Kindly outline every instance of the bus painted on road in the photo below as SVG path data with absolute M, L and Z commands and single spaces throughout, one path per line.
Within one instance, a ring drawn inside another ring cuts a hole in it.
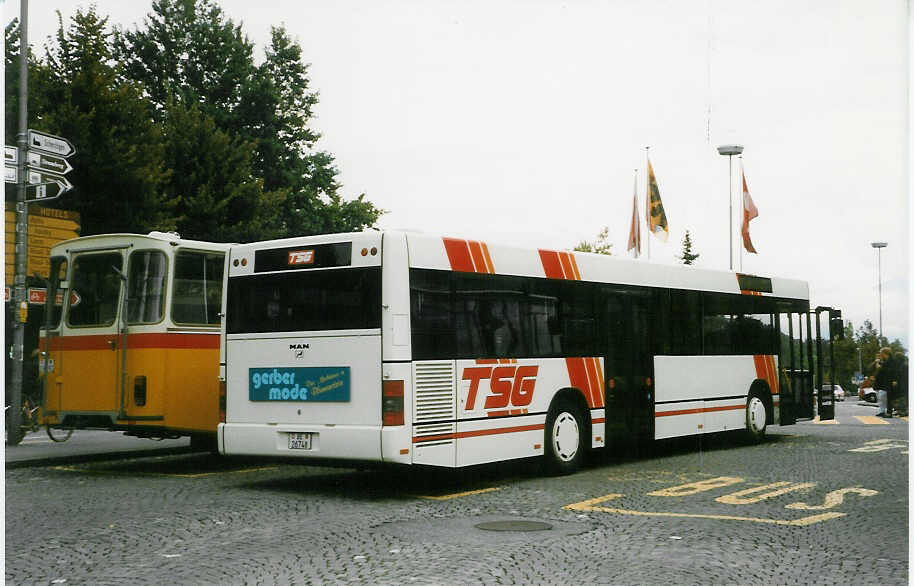
M 49 429 L 98 428 L 124 431 L 131 435 L 154 438 L 190 436 L 193 442 L 215 446 L 215 434 L 219 420 L 219 348 L 223 277 L 227 244 L 186 240 L 173 233 L 152 232 L 148 235 L 120 234 L 88 236 L 61 242 L 50 250 L 51 274 L 46 309 L 47 323 L 41 334 L 42 364 L 46 372 L 43 405 Z
M 805 282 L 622 259 L 596 254 L 512 247 L 485 242 L 412 233 L 374 231 L 298 238 L 231 246 L 226 274 L 221 375 L 224 385 L 218 437 L 220 453 L 457 467 L 542 455 L 555 471 L 576 469 L 586 449 L 616 446 L 619 439 L 659 439 L 740 429 L 759 439 L 771 424 L 788 425 L 813 416 L 812 343 L 808 287 Z

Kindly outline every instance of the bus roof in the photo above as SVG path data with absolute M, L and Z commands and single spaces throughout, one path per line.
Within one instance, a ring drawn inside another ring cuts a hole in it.
M 515 247 L 496 243 L 438 236 L 423 233 L 386 230 L 332 234 L 232 245 L 250 250 L 335 242 L 379 240 L 387 235 L 406 239 L 408 246 L 408 263 L 411 268 L 420 268 L 610 283 L 628 285 L 757 295 L 809 300 L 808 283 L 804 281 L 755 275 L 683 265 L 664 264 L 584 252 Z

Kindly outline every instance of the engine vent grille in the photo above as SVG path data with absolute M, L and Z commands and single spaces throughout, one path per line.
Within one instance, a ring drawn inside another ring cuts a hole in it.
M 454 361 L 428 361 L 413 363 L 413 378 L 415 387 L 414 424 L 420 424 L 426 422 L 453 422 L 456 418 L 456 399 L 455 366 Z

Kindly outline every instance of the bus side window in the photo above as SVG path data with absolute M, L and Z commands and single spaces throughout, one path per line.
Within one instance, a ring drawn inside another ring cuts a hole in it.
M 698 292 L 694 291 L 672 290 L 670 294 L 670 339 L 671 345 L 670 352 L 674 355 L 701 355 L 701 327 L 700 296 Z
M 175 256 L 174 282 L 171 313 L 173 322 L 180 324 L 216 325 L 220 323 L 219 313 L 221 309 L 222 281 L 224 266 L 224 253 L 179 250 Z

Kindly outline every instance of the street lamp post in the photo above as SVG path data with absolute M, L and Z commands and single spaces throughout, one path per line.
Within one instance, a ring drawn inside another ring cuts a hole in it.
M 878 289 L 879 311 L 879 333 L 881 339 L 883 337 L 882 308 L 882 292 L 881 269 L 881 250 L 887 246 L 887 242 L 872 242 L 871 246 L 877 250 L 878 276 Z
M 728 242 L 729 250 L 729 267 L 732 272 L 733 269 L 733 256 L 732 235 L 733 221 L 732 216 L 733 210 L 732 199 L 732 156 L 741 154 L 743 151 L 743 145 L 723 145 L 718 147 L 718 151 L 720 155 L 728 156 L 730 181 L 729 184 L 729 238 Z

